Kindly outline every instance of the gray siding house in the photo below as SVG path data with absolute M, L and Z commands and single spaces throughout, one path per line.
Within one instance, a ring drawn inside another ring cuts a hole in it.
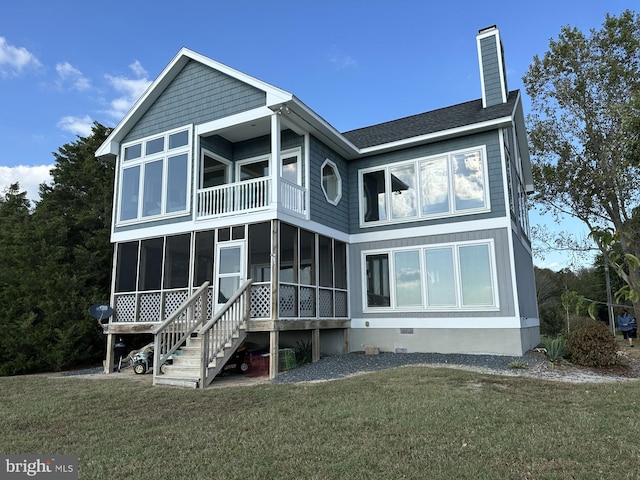
M 189 344 L 196 345 L 202 359 L 193 386 L 206 386 L 207 369 L 219 358 L 218 367 L 243 340 L 267 346 L 271 376 L 277 375 L 279 351 L 301 340 L 313 344 L 313 358 L 371 348 L 392 352 L 428 352 L 521 355 L 539 342 L 539 327 L 526 200 L 533 186 L 520 91 L 508 91 L 499 29 L 490 26 L 477 34 L 482 98 L 452 106 L 347 132 L 339 132 L 294 95 L 184 48 L 179 52 L 95 153 L 116 161 L 112 237 L 114 254 L 111 301 L 115 311 L 108 328 L 108 365 L 113 364 L 112 349 L 116 337 L 134 333 L 155 334 L 157 360 Z M 211 348 L 214 336 L 202 332 L 230 324 L 228 336 Z M 173 347 L 162 343 L 173 334 Z

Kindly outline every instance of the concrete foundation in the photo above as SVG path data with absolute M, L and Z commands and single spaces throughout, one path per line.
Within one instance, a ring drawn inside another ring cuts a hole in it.
M 350 332 L 351 337 L 350 351 L 364 351 L 369 347 L 376 347 L 382 352 L 413 353 L 439 353 L 482 354 L 520 356 L 535 347 L 540 342 L 539 326 L 518 329 L 428 329 L 406 328 L 401 329 L 379 328 L 352 328 Z

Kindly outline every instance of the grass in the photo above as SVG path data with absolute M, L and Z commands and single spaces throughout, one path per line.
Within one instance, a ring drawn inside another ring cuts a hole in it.
M 413 366 L 378 372 L 326 383 L 299 385 L 263 385 L 195 390 L 154 387 L 124 378 L 84 379 L 78 378 L 0 377 L 0 451 L 6 454 L 78 454 L 80 479 L 294 479 L 416 479 L 614 479 L 637 478 L 640 452 L 630 446 L 637 445 L 640 418 L 634 409 L 640 389 L 638 382 L 611 384 L 565 384 L 525 378 L 492 376 L 460 371 Z

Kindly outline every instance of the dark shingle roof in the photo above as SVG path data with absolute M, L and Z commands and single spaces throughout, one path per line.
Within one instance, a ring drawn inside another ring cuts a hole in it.
M 364 148 L 393 142 L 431 133 L 457 128 L 473 124 L 492 120 L 511 115 L 514 110 L 518 95 L 518 90 L 510 91 L 506 103 L 482 109 L 482 100 L 479 99 L 435 110 L 391 121 L 371 126 L 349 131 L 342 133 L 346 138 L 359 148 Z

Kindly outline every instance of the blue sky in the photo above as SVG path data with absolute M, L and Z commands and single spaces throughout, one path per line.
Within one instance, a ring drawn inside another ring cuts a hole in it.
M 37 185 L 47 179 L 57 148 L 89 133 L 93 120 L 114 127 L 131 106 L 183 46 L 293 93 L 341 132 L 481 97 L 475 36 L 480 28 L 496 24 L 502 33 L 510 89 L 523 88 L 521 79 L 536 54 L 543 55 L 564 24 L 586 31 L 600 28 L 607 12 L 616 15 L 633 6 L 618 0 L 575 0 L 520 2 L 494 0 L 443 2 L 398 0 L 362 1 L 247 0 L 170 3 L 141 1 L 20 0 L 4 3 L 0 17 L 0 145 L 0 190 L 18 180 L 31 199 L 37 197 Z M 537 266 L 566 267 L 570 258 L 556 254 L 536 259 Z M 532 224 L 551 224 L 553 219 L 532 214 Z

